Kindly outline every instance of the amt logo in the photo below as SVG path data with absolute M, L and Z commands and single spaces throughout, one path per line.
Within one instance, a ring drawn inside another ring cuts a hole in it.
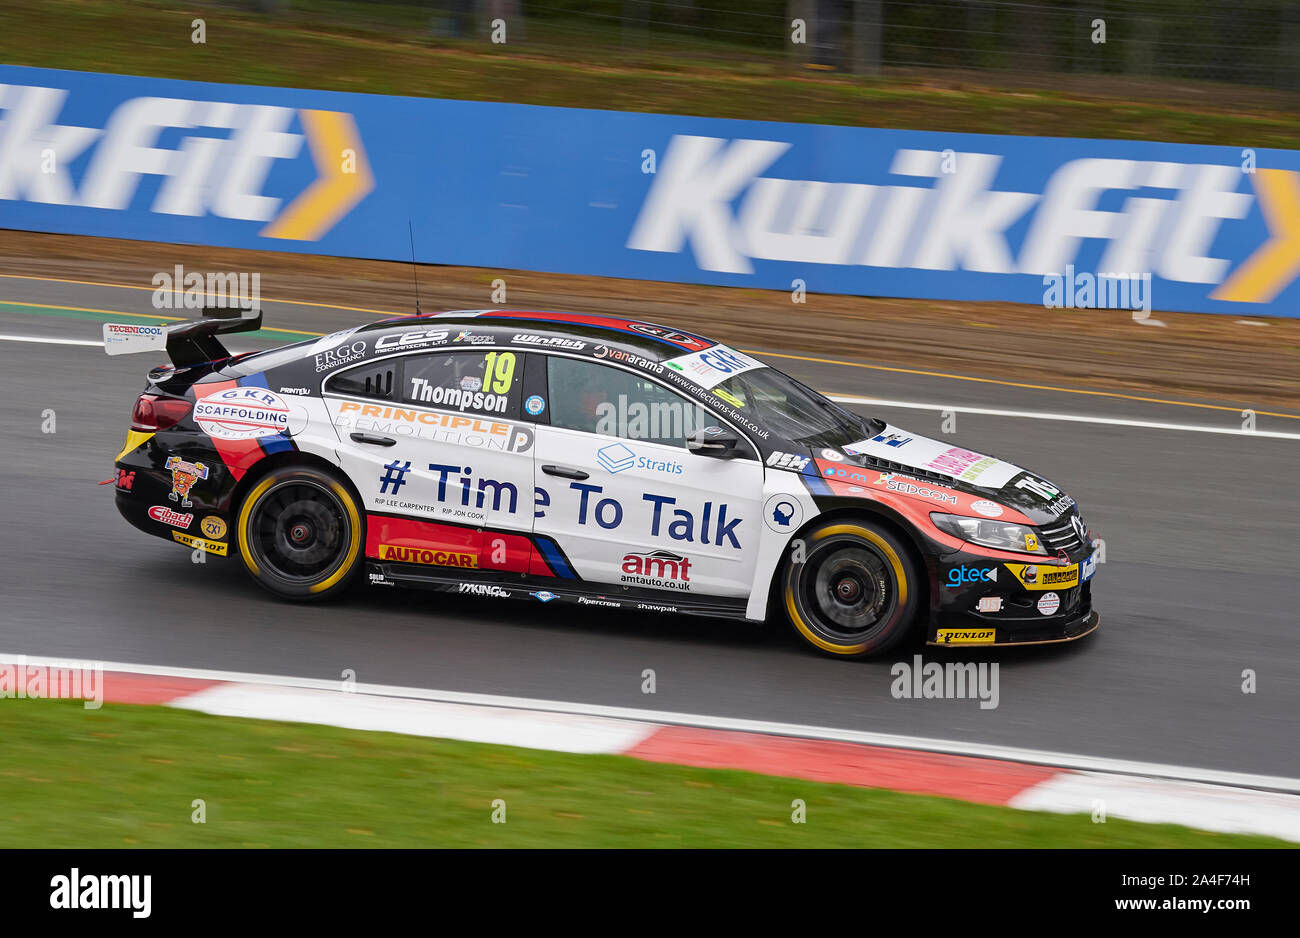
M 958 568 L 953 568 L 948 571 L 948 588 L 956 588 L 966 584 L 971 584 L 981 582 L 996 582 L 997 576 L 997 568 L 976 568 L 963 566 Z

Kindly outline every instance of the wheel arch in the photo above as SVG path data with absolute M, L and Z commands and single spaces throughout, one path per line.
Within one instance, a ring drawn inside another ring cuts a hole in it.
M 307 466 L 330 474 L 346 486 L 353 498 L 364 520 L 364 504 L 355 485 L 339 465 L 315 454 L 299 450 L 292 450 L 268 455 L 254 464 L 237 482 L 230 496 L 229 514 L 232 519 L 237 518 L 244 499 L 256 483 L 273 471 L 289 466 Z
M 295 450 L 270 455 L 257 462 L 241 478 L 232 494 L 230 511 L 231 525 L 234 530 L 232 541 L 248 572 L 259 585 L 280 597 L 295 600 L 322 598 L 337 591 L 341 585 L 353 580 L 357 570 L 363 568 L 366 561 L 367 515 L 356 486 L 340 466 L 318 455 Z M 249 497 L 271 483 L 270 477 L 277 472 L 302 470 L 320 474 L 338 488 L 335 494 L 352 502 L 345 510 L 353 513 L 357 537 L 354 547 L 347 549 L 347 559 L 321 582 L 306 585 L 304 592 L 296 588 L 287 592 L 282 588 L 268 585 L 245 546 L 243 517 Z
M 922 599 L 922 607 L 918 612 L 918 620 L 929 622 L 938 606 L 936 565 L 934 556 L 925 549 L 923 541 L 913 525 L 900 515 L 881 504 L 858 499 L 841 501 L 806 521 L 789 540 L 771 574 L 768 584 L 767 621 L 780 621 L 783 614 L 779 608 L 782 599 L 779 584 L 796 542 L 816 527 L 836 521 L 867 520 L 884 528 L 897 536 L 926 580 L 926 588 L 918 592 Z

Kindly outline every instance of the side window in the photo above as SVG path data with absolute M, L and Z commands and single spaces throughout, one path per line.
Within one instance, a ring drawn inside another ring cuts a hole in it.
M 441 351 L 407 357 L 405 362 L 400 398 L 405 403 L 433 408 L 483 415 L 518 417 L 523 375 L 522 358 L 518 352 L 493 348 L 485 351 Z
M 682 447 L 700 428 L 717 423 L 717 419 L 702 407 L 647 378 L 628 371 L 589 361 L 547 355 L 548 392 L 551 424 L 558 427 Z
M 394 360 L 390 360 L 356 367 L 333 375 L 326 381 L 325 390 L 329 392 L 387 400 L 393 400 L 398 379 L 397 374 L 398 365 Z

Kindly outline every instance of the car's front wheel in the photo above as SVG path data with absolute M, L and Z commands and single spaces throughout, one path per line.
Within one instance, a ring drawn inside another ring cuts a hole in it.
M 811 530 L 794 546 L 782 572 L 782 601 L 789 620 L 804 639 L 819 650 L 839 657 L 856 657 L 882 653 L 905 639 L 912 626 L 921 603 L 921 580 L 914 561 L 897 536 L 884 527 L 865 520 L 847 519 L 827 522 Z
M 273 470 L 254 484 L 240 506 L 237 523 L 238 545 L 245 568 L 260 585 L 278 596 L 297 600 L 319 600 L 342 590 L 363 561 L 364 522 L 350 489 L 332 475 L 312 467 L 300 466 Z

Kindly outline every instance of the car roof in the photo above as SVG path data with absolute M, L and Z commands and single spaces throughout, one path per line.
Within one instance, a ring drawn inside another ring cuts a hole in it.
M 427 313 L 384 320 L 364 327 L 361 331 L 369 332 L 379 330 L 397 332 L 411 329 L 413 324 L 436 322 L 514 331 L 547 337 L 582 339 L 616 345 L 658 362 L 713 347 L 717 342 L 676 328 L 641 320 L 599 315 L 546 311 L 485 309 Z

